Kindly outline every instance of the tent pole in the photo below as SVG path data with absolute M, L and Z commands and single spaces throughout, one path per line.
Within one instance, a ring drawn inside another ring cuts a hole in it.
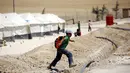
M 43 24 L 42 28 L 43 26 L 43 29 L 42 35 L 45 39 L 45 24 Z
M 15 0 L 13 0 L 13 12 L 15 12 Z

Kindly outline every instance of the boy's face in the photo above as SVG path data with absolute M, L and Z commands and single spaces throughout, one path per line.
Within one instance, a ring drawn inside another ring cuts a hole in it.
M 66 34 L 70 37 L 73 35 L 70 33 Z

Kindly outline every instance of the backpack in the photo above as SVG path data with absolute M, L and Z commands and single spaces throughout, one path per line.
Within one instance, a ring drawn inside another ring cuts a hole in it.
M 60 37 L 56 38 L 55 43 L 55 48 L 58 49 L 60 48 L 58 47 L 62 46 L 58 44 L 62 42 L 60 41 L 66 36 L 58 36 Z

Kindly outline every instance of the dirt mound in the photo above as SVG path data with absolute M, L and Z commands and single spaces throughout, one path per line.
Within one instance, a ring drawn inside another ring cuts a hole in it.
M 74 68 L 68 69 L 68 64 L 66 56 L 63 56 L 61 60 L 57 65 L 56 67 L 59 69 L 66 69 L 70 71 L 70 73 L 79 73 L 84 64 L 86 64 L 93 60 L 96 61 L 100 61 L 104 59 L 108 58 L 113 55 L 116 54 L 117 55 L 124 53 L 128 53 L 128 52 L 130 48 L 129 43 L 130 45 L 130 30 L 129 32 L 130 25 L 128 24 L 124 25 L 121 25 L 109 27 L 98 29 L 100 30 L 94 31 L 92 32 L 87 35 L 79 37 L 77 37 L 71 38 L 75 40 L 75 43 L 70 43 L 68 47 L 66 48 L 69 50 L 73 53 L 74 59 L 74 61 L 79 65 Z M 43 45 L 25 54 L 18 56 L 4 56 L 0 57 L 0 69 L 2 72 L 6 72 L 15 73 L 13 72 L 20 73 L 50 73 L 50 71 L 45 68 L 49 65 L 49 63 L 54 59 L 56 51 L 56 50 L 54 47 L 54 43 L 50 43 L 52 44 Z

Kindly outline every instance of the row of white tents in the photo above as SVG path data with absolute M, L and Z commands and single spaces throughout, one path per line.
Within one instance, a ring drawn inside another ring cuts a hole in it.
M 6 37 L 10 37 L 17 36 L 17 35 L 20 36 L 25 35 L 29 33 L 33 34 L 34 32 L 34 34 L 37 33 L 41 33 L 42 36 L 44 32 L 56 31 L 59 24 L 62 29 L 63 29 L 63 28 L 65 21 L 66 20 L 62 20 L 64 19 L 58 17 L 57 15 L 52 14 L 48 14 L 32 13 L 24 13 L 20 14 L 14 13 L 2 13 L 4 14 L 0 14 L 0 39 L 2 39 Z

